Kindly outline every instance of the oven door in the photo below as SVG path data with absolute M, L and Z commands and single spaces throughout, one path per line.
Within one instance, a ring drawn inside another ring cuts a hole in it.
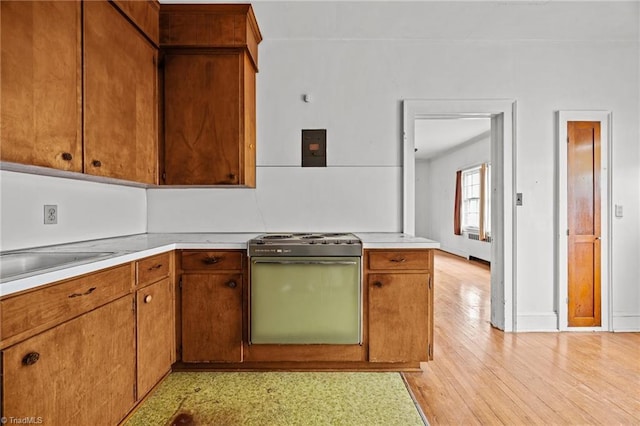
M 360 257 L 255 257 L 251 259 L 250 284 L 250 340 L 252 344 L 361 344 L 361 266 Z

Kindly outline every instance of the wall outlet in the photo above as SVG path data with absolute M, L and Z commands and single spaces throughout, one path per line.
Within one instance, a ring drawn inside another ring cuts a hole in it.
M 44 205 L 44 224 L 57 224 L 58 216 L 58 212 L 57 205 Z

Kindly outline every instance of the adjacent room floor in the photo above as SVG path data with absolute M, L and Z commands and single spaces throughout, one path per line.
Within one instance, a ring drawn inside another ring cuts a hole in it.
M 423 372 L 404 374 L 415 396 L 431 424 L 640 424 L 640 333 L 504 333 L 490 326 L 490 272 L 488 266 L 438 251 L 435 258 L 435 360 L 423 365 Z

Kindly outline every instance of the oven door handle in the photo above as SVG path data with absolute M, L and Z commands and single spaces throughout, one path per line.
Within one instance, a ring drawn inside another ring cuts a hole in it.
M 255 259 L 251 261 L 255 264 L 267 264 L 290 265 L 357 265 L 357 261 L 325 261 L 317 260 L 319 261 L 305 260 L 300 261 L 284 260 L 280 261 L 268 260 L 263 260 Z

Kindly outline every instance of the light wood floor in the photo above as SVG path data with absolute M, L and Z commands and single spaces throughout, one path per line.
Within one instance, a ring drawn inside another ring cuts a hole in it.
M 423 365 L 423 373 L 405 373 L 407 381 L 430 423 L 458 425 L 479 424 L 563 424 L 640 425 L 640 333 L 504 333 L 490 327 L 490 273 L 488 267 L 438 251 L 435 260 L 435 360 Z

